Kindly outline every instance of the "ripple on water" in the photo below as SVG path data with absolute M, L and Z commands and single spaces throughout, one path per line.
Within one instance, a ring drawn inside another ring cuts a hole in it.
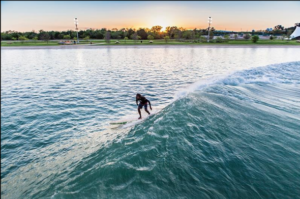
M 8 198 L 104 198 L 108 197 L 119 198 L 265 198 L 298 198 L 299 174 L 298 167 L 300 147 L 298 130 L 299 126 L 299 78 L 297 72 L 299 60 L 295 55 L 299 48 L 221 48 L 159 47 L 147 48 L 125 47 L 119 48 L 70 49 L 2 50 L 1 107 L 1 196 Z M 161 111 L 142 123 L 123 129 L 109 129 L 106 124 L 121 117 L 136 114 L 135 93 L 141 93 L 151 100 L 153 106 L 166 107 Z M 245 71 L 245 69 L 283 62 L 290 63 Z M 242 73 L 220 81 L 219 76 L 227 76 L 235 71 Z M 177 92 L 183 95 L 177 99 Z

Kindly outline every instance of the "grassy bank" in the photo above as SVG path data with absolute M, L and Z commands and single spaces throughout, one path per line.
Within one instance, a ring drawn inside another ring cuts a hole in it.
M 300 42 L 294 41 L 296 40 L 291 41 L 273 40 L 260 40 L 256 43 L 254 43 L 250 40 L 231 40 L 227 42 L 217 43 L 215 41 L 211 42 L 213 43 L 201 42 L 194 43 L 191 41 L 184 40 L 186 41 L 169 40 L 167 43 L 163 40 L 154 40 L 153 43 L 150 43 L 149 40 L 140 40 L 136 41 L 130 40 L 124 41 L 126 40 L 118 40 L 119 44 L 116 44 L 116 40 L 110 40 L 110 42 L 106 42 L 103 40 L 91 40 L 87 41 L 80 41 L 80 43 L 75 45 L 88 45 L 92 42 L 93 45 L 219 45 L 274 45 L 300 45 Z M 26 41 L 22 42 L 18 41 L 1 41 L 1 46 L 15 46 L 13 47 L 20 46 L 57 46 L 62 44 L 58 44 L 58 41 L 51 41 L 47 42 L 41 41 Z

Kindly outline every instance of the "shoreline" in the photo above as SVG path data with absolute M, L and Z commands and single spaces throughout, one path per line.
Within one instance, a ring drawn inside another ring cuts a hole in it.
M 277 44 L 271 45 L 267 44 L 249 45 L 245 45 L 241 44 L 237 45 L 233 44 L 227 45 L 217 44 L 219 45 L 184 45 L 186 44 L 180 45 L 171 45 L 173 44 L 167 45 L 169 44 L 163 45 L 125 45 L 119 44 L 121 45 L 82 45 L 62 46 L 1 46 L 1 50 L 4 49 L 12 49 L 10 50 L 17 49 L 74 49 L 101 48 L 105 48 L 109 47 L 114 48 L 128 48 L 137 47 L 141 48 L 162 47 L 176 47 L 176 48 L 180 47 L 207 48 L 257 48 L 299 48 L 300 46 L 300 45 L 275 45 Z

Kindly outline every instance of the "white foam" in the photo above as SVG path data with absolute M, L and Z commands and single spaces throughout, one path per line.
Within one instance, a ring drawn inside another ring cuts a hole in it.
M 197 90 L 200 90 L 208 87 L 219 82 L 228 76 L 228 74 L 224 75 L 217 75 L 210 78 L 204 78 L 192 84 L 186 88 L 178 91 L 175 94 L 174 100 L 176 100 L 187 96 L 188 94 Z
M 300 84 L 300 62 L 291 62 L 287 63 L 284 63 L 266 66 L 262 67 L 258 67 L 241 71 L 236 71 L 222 75 L 216 75 L 212 77 L 208 78 L 204 78 L 192 84 L 186 88 L 176 92 L 174 97 L 174 101 L 181 98 L 186 97 L 188 94 L 197 90 L 201 90 L 207 88 L 212 85 L 216 84 L 225 85 L 231 85 L 235 86 L 243 84 L 249 84 L 261 82 L 262 83 L 271 83 L 271 84 L 275 83 L 296 84 Z

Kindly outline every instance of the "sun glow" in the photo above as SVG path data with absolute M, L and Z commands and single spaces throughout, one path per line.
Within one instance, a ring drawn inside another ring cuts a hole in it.
M 160 16 L 153 18 L 150 22 L 150 27 L 151 25 L 150 29 L 153 26 L 160 26 L 162 27 L 161 31 L 165 31 L 166 29 L 166 27 L 171 26 L 172 26 L 173 22 L 172 24 L 173 20 L 171 20 L 171 19 L 164 16 Z

